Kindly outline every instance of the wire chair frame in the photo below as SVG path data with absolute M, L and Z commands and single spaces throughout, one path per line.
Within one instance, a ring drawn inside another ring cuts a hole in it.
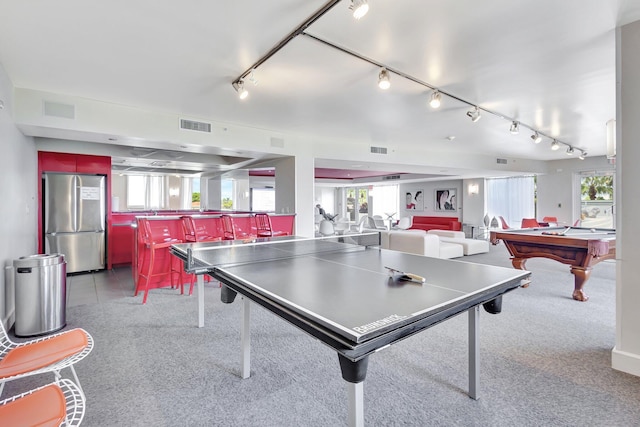
M 60 371 L 65 368 L 70 368 L 76 384 L 82 391 L 79 380 L 73 365 L 87 356 L 92 350 L 94 345 L 94 341 L 91 335 L 82 328 L 78 328 L 20 343 L 13 342 L 9 337 L 1 321 L 0 323 L 0 331 L 2 335 L 0 337 L 0 362 L 9 354 L 16 349 L 27 347 L 40 342 L 58 339 L 56 338 L 79 330 L 85 334 L 87 339 L 87 345 L 80 351 L 56 361 L 40 366 L 39 368 L 28 371 L 0 377 L 0 395 L 1 397 L 6 382 L 25 377 L 49 372 L 53 373 L 56 381 L 59 381 L 62 377 Z
M 86 406 L 86 398 L 81 388 L 70 380 L 66 379 L 60 379 L 54 382 L 0 401 L 0 407 L 20 399 L 38 392 L 48 387 L 59 387 L 63 394 L 65 406 L 65 421 L 59 426 L 76 426 L 80 425 L 84 417 Z

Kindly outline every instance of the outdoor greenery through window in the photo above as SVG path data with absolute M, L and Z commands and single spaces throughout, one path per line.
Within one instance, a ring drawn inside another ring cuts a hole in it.
M 597 228 L 614 228 L 614 184 L 613 173 L 591 173 L 580 177 L 580 218 L 582 227 Z

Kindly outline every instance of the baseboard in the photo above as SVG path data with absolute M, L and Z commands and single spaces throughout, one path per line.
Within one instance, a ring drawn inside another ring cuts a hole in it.
M 612 351 L 612 368 L 617 370 L 631 374 L 640 377 L 640 355 L 626 352 L 618 350 L 614 347 Z

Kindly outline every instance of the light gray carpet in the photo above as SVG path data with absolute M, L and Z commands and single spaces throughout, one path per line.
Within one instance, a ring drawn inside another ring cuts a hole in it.
M 467 397 L 467 315 L 454 318 L 371 356 L 364 391 L 366 424 L 379 426 L 640 426 L 640 378 L 610 369 L 610 354 L 615 342 L 615 262 L 597 264 L 585 289 L 591 300 L 585 303 L 572 301 L 573 278 L 567 266 L 547 260 L 529 260 L 533 283 L 527 289 L 518 289 L 504 297 L 503 313 L 493 316 L 481 310 L 481 398 L 477 402 Z M 196 327 L 196 297 L 181 296 L 169 289 L 151 291 L 147 305 L 141 305 L 141 297 L 127 297 L 106 303 L 73 307 L 68 310 L 68 327 L 83 327 L 94 336 L 96 344 L 93 353 L 77 365 L 77 371 L 86 394 L 88 407 L 84 426 L 345 426 L 347 409 L 345 388 L 335 352 L 257 306 L 252 305 L 252 378 L 240 380 L 240 304 L 224 305 L 219 301 L 219 287 L 206 285 L 206 326 L 200 329 Z M 511 267 L 505 248 L 501 245 L 485 254 L 467 257 L 463 260 Z M 4 397 L 50 380 L 43 376 L 7 384 Z

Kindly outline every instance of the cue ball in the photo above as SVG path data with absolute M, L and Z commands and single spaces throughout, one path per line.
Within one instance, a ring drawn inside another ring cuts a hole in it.
M 594 229 L 590 229 L 590 232 L 594 233 L 597 231 Z

